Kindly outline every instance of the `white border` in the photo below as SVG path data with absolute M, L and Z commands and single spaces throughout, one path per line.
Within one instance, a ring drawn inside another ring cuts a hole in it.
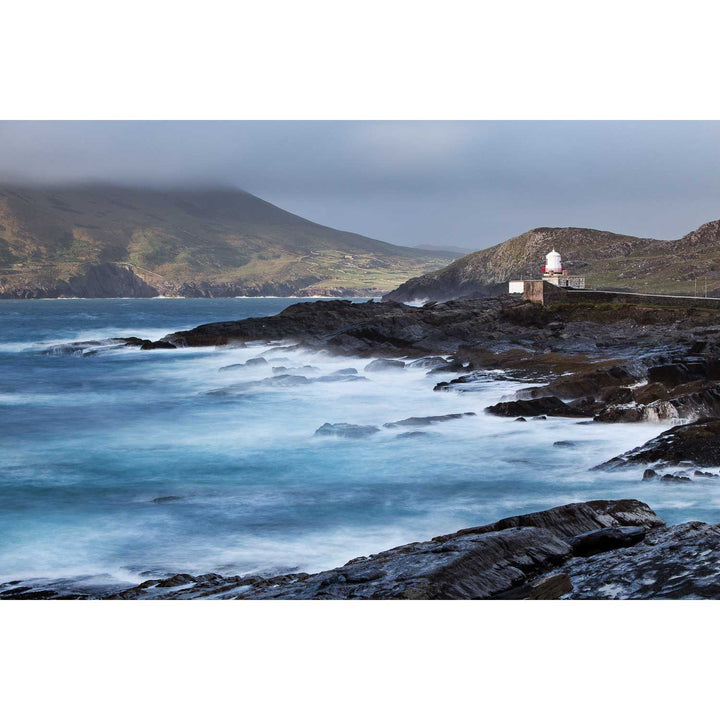
M 28 2 L 3 6 L 3 39 L 0 45 L 0 115 L 6 119 L 508 119 L 718 119 L 716 13 L 711 3 L 607 2 L 397 2 L 216 2 Z M 714 705 L 715 604 L 690 602 L 484 603 L 152 603 L 1 603 L 3 706 L 8 716 L 137 717 L 427 717 L 547 715 L 578 718 L 696 716 Z
M 717 119 L 717 11 L 709 1 L 687 0 L 682 4 L 642 0 L 608 0 L 597 6 L 566 0 L 496 2 L 459 0 L 365 0 L 361 3 L 326 0 L 203 1 L 131 0 L 110 5 L 90 0 L 30 1 L 3 6 L 3 40 L 0 44 L 2 115 L 5 119 L 684 119 Z

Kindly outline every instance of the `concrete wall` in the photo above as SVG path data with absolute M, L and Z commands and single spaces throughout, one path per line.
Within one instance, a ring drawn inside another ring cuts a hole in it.
M 523 296 L 525 300 L 529 300 L 542 305 L 546 305 L 552 302 L 564 302 L 568 291 L 546 281 L 538 280 L 540 281 L 526 281 Z
M 703 307 L 720 309 L 720 298 L 710 298 L 686 296 L 658 295 L 635 293 L 612 292 L 588 290 L 579 290 L 560 288 L 550 283 L 542 281 L 526 281 L 523 298 L 542 305 L 548 305 L 554 303 L 596 303 L 629 304 L 648 306 L 683 307 Z

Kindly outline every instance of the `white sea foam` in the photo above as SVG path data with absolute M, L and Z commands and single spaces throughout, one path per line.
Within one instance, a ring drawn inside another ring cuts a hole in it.
M 611 474 L 588 469 L 655 436 L 667 426 L 642 423 L 578 425 L 576 419 L 558 418 L 522 423 L 484 413 L 484 408 L 524 386 L 491 372 L 477 392 L 433 392 L 434 384 L 449 377 L 414 367 L 392 372 L 365 371 L 369 358 L 345 357 L 284 347 L 282 343 L 259 343 L 240 348 L 186 348 L 164 352 L 128 352 L 82 358 L 41 358 L 35 353 L 14 359 L 12 385 L 0 388 L 0 402 L 13 406 L 4 416 L 5 468 L 0 479 L 0 512 L 6 551 L 0 556 L 0 576 L 14 579 L 47 576 L 109 575 L 119 582 L 140 582 L 142 572 L 180 572 L 271 573 L 291 568 L 312 571 L 335 566 L 360 555 L 515 514 L 593 498 L 639 497 L 673 521 L 692 518 L 720 520 L 720 487 L 710 478 L 679 486 L 641 481 L 642 469 L 632 468 Z M 146 323 L 144 328 L 120 327 L 78 332 L 60 342 L 112 336 L 160 337 L 175 329 Z M 315 430 L 326 422 L 377 426 L 378 432 L 364 440 L 315 437 Z M 477 414 L 425 427 L 384 428 L 383 424 L 408 418 L 467 412 Z M 280 365 L 312 382 L 283 388 L 266 381 Z M 324 383 L 317 379 L 351 366 L 368 380 Z M 219 368 L 262 356 L 269 363 L 223 372 Z M 415 430 L 429 433 L 400 440 L 401 433 Z M 575 445 L 555 446 L 557 440 L 571 440 Z

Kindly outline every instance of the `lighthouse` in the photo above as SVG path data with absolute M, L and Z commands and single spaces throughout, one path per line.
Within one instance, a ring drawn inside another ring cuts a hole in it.
M 545 266 L 541 268 L 542 276 L 542 280 L 553 284 L 559 287 L 578 289 L 585 289 L 585 276 L 569 275 L 566 268 L 563 265 L 561 256 L 554 248 L 546 255 Z
M 578 275 L 569 275 L 563 264 L 561 255 L 554 248 L 545 255 L 545 264 L 541 269 L 541 273 L 542 281 L 549 283 L 561 288 L 572 289 L 585 289 L 585 277 Z M 508 290 L 509 293 L 527 293 L 528 286 L 539 281 L 510 280 Z
M 545 266 L 543 269 L 543 275 L 548 274 L 562 274 L 564 270 L 561 256 L 554 248 L 546 256 Z

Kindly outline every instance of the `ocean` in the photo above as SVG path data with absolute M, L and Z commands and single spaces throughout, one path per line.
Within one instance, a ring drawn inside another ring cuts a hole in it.
M 512 515 L 588 499 L 635 498 L 646 501 L 669 523 L 693 519 L 720 522 L 720 491 L 714 479 L 695 479 L 687 486 L 642 482 L 642 468 L 611 473 L 588 470 L 594 465 L 650 439 L 669 426 L 648 424 L 581 424 L 575 419 L 518 422 L 485 414 L 482 409 L 524 386 L 490 371 L 475 392 L 433 392 L 433 385 L 447 377 L 416 368 L 378 372 L 364 371 L 369 359 L 341 357 L 260 343 L 245 348 L 160 350 L 108 349 L 72 354 L 67 342 L 134 335 L 152 339 L 206 322 L 271 315 L 300 300 L 289 298 L 236 298 L 232 299 L 133 299 L 1 301 L 0 311 L 0 581 L 50 579 L 71 587 L 121 587 L 170 573 L 270 574 L 328 569 L 359 556 Z M 449 413 L 477 413 L 426 428 L 427 434 L 397 437 L 415 428 L 382 428 L 383 424 L 412 417 Z M 379 426 L 382 430 L 362 440 L 314 435 L 324 422 Z M 308 379 L 299 385 L 269 385 L 275 366 Z M 365 381 L 317 382 L 317 378 L 352 367 Z M 258 357 L 268 363 L 219 372 L 224 367 Z

